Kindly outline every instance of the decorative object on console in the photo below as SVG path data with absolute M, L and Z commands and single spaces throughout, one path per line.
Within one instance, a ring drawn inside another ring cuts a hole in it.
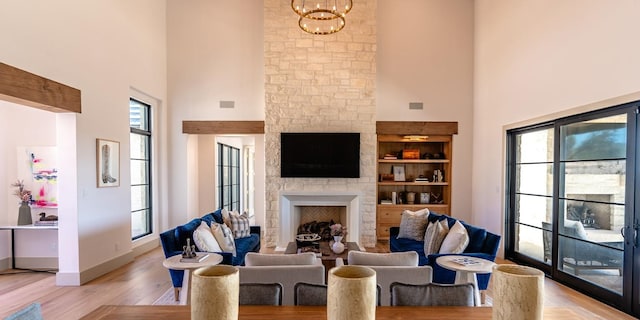
M 58 216 L 56 215 L 49 215 L 47 216 L 45 212 L 42 212 L 38 214 L 40 216 L 39 220 L 33 222 L 34 227 L 35 226 L 57 226 L 58 224 Z
M 18 180 L 10 186 L 18 188 L 13 193 L 21 200 L 21 204 L 19 207 L 18 221 L 17 225 L 28 225 L 33 223 L 32 221 L 31 208 L 29 205 L 32 199 L 31 191 L 26 189 L 25 188 L 23 180 Z
M 40 215 L 39 221 L 56 221 L 58 220 L 58 216 L 56 215 L 46 215 L 45 211 L 38 214 Z

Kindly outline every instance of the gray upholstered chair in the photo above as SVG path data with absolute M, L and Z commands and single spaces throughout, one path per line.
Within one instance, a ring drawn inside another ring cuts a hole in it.
M 460 284 L 440 284 L 434 283 L 419 285 L 407 284 L 395 282 L 390 285 L 391 303 L 392 306 L 474 306 L 474 285 L 470 283 Z
M 327 285 L 323 284 L 315 284 L 300 282 L 295 284 L 294 289 L 294 305 L 320 306 L 327 304 Z
M 282 296 L 283 288 L 281 284 L 277 283 L 241 283 L 239 287 L 239 305 L 271 305 L 278 306 L 282 305 Z
M 325 269 L 320 259 L 316 258 L 315 253 L 293 254 L 271 254 L 247 253 L 245 260 L 246 265 L 237 267 L 239 270 L 240 283 L 280 283 L 283 288 L 283 305 L 294 305 L 294 285 L 299 282 L 303 282 L 321 284 L 325 284 Z
M 327 304 L 327 298 L 328 286 L 324 284 L 314 284 L 308 283 L 300 282 L 295 284 L 294 289 L 294 305 L 320 306 Z M 380 306 L 381 304 L 381 289 L 380 285 L 377 285 L 377 305 Z
M 418 255 L 415 251 L 384 253 L 375 253 L 355 251 L 349 251 L 347 261 L 347 265 L 360 265 L 369 267 L 376 271 L 376 277 L 377 283 L 381 288 L 381 294 L 378 302 L 382 305 L 389 305 L 390 299 L 390 294 L 389 287 L 391 283 L 396 282 L 415 284 L 424 284 L 432 282 L 432 268 L 429 266 L 418 266 Z M 336 266 L 344 265 L 344 261 L 339 258 L 336 261 Z

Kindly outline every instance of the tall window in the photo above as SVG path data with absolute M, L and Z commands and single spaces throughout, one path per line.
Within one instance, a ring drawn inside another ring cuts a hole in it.
M 130 156 L 131 178 L 131 199 L 132 229 L 132 239 L 136 239 L 152 233 L 151 180 L 151 131 L 150 106 L 142 102 L 132 98 L 130 101 Z
M 235 210 L 240 211 L 240 199 L 241 195 L 240 190 L 240 150 L 236 148 L 224 144 L 218 143 L 218 194 L 220 207 L 229 210 Z
M 634 252 L 625 247 L 624 234 L 633 235 L 640 226 L 629 222 L 640 220 L 640 208 L 635 204 L 640 194 L 640 166 L 637 139 L 640 135 L 639 117 L 640 103 L 630 103 L 584 114 L 572 116 L 525 128 L 508 131 L 507 183 L 508 187 L 506 226 L 506 257 L 520 263 L 532 265 L 546 272 L 553 278 L 627 311 L 631 310 L 631 301 L 639 301 L 640 291 L 630 286 L 640 269 L 639 258 L 629 259 Z M 632 245 L 631 237 L 627 237 L 627 244 Z

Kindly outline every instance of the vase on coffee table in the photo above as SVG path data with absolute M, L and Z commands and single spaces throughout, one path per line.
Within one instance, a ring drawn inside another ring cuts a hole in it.
M 339 254 L 343 252 L 345 250 L 345 246 L 342 242 L 342 236 L 334 236 L 334 241 L 332 245 L 331 246 L 332 251 L 337 254 Z

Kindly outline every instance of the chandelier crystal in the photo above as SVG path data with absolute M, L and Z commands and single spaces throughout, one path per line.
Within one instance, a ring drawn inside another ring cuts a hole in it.
M 339 31 L 343 29 L 346 22 L 345 18 L 346 14 L 350 12 L 352 8 L 352 0 L 291 0 L 291 6 L 294 12 L 299 15 L 298 23 L 299 27 L 304 31 L 311 34 L 320 35 L 328 35 Z

